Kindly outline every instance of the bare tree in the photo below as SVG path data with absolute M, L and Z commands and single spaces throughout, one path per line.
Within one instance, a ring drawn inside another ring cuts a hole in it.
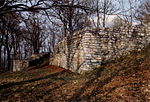
M 0 68 L 2 68 L 2 59 L 3 61 L 2 56 L 2 48 L 4 45 L 3 40 L 3 36 L 2 31 L 1 33 L 2 28 L 0 30 Z M 2 24 L 1 26 L 0 27 L 2 27 Z
M 45 24 L 45 20 L 43 21 L 41 21 L 39 16 L 34 13 L 29 13 L 28 18 L 26 19 L 24 19 L 26 31 L 25 31 L 26 33 L 24 34 L 24 38 L 28 43 L 29 44 L 31 45 L 33 49 L 33 53 L 35 54 L 39 54 L 40 50 L 40 47 L 42 47 L 42 43 L 44 42 L 47 37 L 46 35 L 45 37 L 44 30 L 46 30 L 44 24 Z
M 48 11 L 52 13 L 47 13 L 49 17 L 50 16 L 51 16 L 55 18 L 55 21 L 52 21 L 51 18 L 49 18 L 52 23 L 52 24 L 57 25 L 58 23 L 58 27 L 62 27 L 63 33 L 63 37 L 66 37 L 67 39 L 67 51 L 68 49 L 67 54 L 67 69 L 71 68 L 70 67 L 71 55 L 71 49 L 72 51 L 71 47 L 72 37 L 74 32 L 84 28 L 86 26 L 90 25 L 89 22 L 87 15 L 89 12 L 89 10 L 85 8 L 89 8 L 91 7 L 86 7 L 84 3 L 87 2 L 83 0 L 78 1 L 80 0 L 60 0 L 62 1 L 57 1 L 62 5 L 69 5 L 67 6 L 63 6 L 57 7 L 53 9 L 51 10 L 53 11 Z M 83 5 L 84 4 L 84 7 Z M 56 21 L 58 22 L 55 22 Z
M 136 8 L 136 12 L 135 16 L 137 20 L 138 20 L 143 24 L 144 24 L 148 25 L 150 22 L 150 14 L 149 16 L 150 12 L 150 1 L 148 0 L 143 0 L 145 1 L 141 1 L 141 3 L 138 8 L 137 10 Z
M 132 10 L 133 6 L 133 2 L 132 1 L 134 0 L 129 0 L 130 10 L 130 17 L 131 21 L 130 22 L 132 26 L 133 23 L 133 8 Z
M 15 34 L 19 34 L 19 21 L 15 18 L 18 18 L 15 16 L 19 14 L 6 14 L 0 17 L 0 25 L 1 23 L 0 31 L 2 46 L 5 48 L 0 50 L 3 51 L 4 55 L 4 61 L 3 59 L 4 63 L 5 66 L 5 60 L 7 64 L 7 67 L 10 71 L 11 67 L 11 59 L 13 58 L 12 54 L 13 56 L 12 52 L 18 51 L 15 49 L 13 49 L 16 43 L 17 43 L 15 39 L 16 38 L 19 36 Z M 5 59 L 5 55 L 7 58 L 6 57 L 7 61 Z
M 102 15 L 102 24 L 104 28 L 106 25 L 106 21 L 107 15 L 111 15 L 118 11 L 118 7 L 116 6 L 117 4 L 116 5 L 117 2 L 110 0 L 101 0 L 99 4 L 100 8 L 99 8 Z
M 100 19 L 99 12 L 100 14 L 99 9 L 99 0 L 97 0 L 96 5 L 97 18 L 97 28 L 99 28 L 100 23 Z
M 142 4 L 140 3 L 142 2 L 140 1 L 145 2 L 145 0 L 144 1 L 140 0 L 118 0 L 118 1 L 120 5 L 120 10 L 118 14 L 119 15 L 121 15 L 124 20 L 124 22 L 125 20 L 128 25 L 133 25 L 135 21 L 135 16 L 134 16 L 136 13 L 137 12 L 136 9 L 138 9 L 138 5 Z
M 47 0 L 49 1 L 45 0 L 7 0 L 3 7 L 0 8 L 0 13 L 1 15 L 4 14 L 12 12 L 22 12 L 27 11 L 34 12 L 38 12 L 43 10 L 44 11 L 54 8 L 59 7 L 67 7 L 84 9 L 89 10 L 89 8 L 88 7 L 76 4 L 74 5 L 63 4 L 61 0 Z

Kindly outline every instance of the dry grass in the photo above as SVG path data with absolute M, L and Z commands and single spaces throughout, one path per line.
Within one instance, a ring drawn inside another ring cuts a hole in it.
M 36 69 L 32 69 L 32 68 L 24 70 L 20 72 L 11 73 L 11 72 L 4 73 L 0 75 L 0 100 L 5 102 L 14 102 L 18 101 L 25 102 L 61 102 L 65 101 L 70 102 L 81 102 L 79 101 L 85 102 L 89 101 L 106 102 L 149 102 L 148 98 L 150 98 L 150 48 L 148 47 L 141 52 L 133 51 L 130 55 L 124 56 L 113 61 L 91 72 L 87 73 L 83 75 L 76 74 L 62 68 L 54 66 L 48 66 L 41 68 Z

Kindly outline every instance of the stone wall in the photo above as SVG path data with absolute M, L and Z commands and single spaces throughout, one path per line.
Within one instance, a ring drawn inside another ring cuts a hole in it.
M 112 60 L 118 56 L 126 55 L 127 54 L 134 50 L 139 50 L 139 51 L 144 48 L 144 47 L 150 43 L 150 31 L 149 27 L 139 26 L 122 26 L 124 27 L 120 27 L 120 29 L 114 29 L 102 28 L 98 30 L 94 30 L 87 28 L 74 34 L 72 39 L 71 46 L 71 56 L 70 60 L 71 64 L 70 70 L 73 70 L 71 71 L 82 73 L 86 71 L 93 70 L 95 67 Z M 52 55 L 54 56 L 50 58 L 50 64 L 60 66 L 66 68 L 67 60 L 67 55 L 68 51 L 66 42 L 66 38 L 64 38 L 63 41 L 59 42 L 55 49 L 54 53 Z
M 27 60 L 13 60 L 13 72 L 22 70 L 23 69 L 28 67 L 29 63 Z
M 46 64 L 49 64 L 49 59 L 50 53 L 41 53 L 39 54 L 34 54 L 30 57 L 23 60 L 13 60 L 13 71 L 16 72 L 14 71 L 19 71 L 26 68 L 36 66 L 37 67 L 41 67 Z
M 71 65 L 70 70 L 74 71 L 72 72 L 81 71 L 80 69 L 81 65 L 82 67 L 84 63 L 84 50 L 83 35 L 85 34 L 84 31 L 80 31 L 76 33 L 73 37 L 71 43 L 71 49 L 70 47 L 71 53 L 70 59 Z M 66 38 L 64 38 L 64 40 L 58 43 L 56 47 L 55 45 L 55 50 L 50 59 L 50 64 L 52 65 L 56 65 L 61 67 L 66 68 L 67 62 L 67 57 L 68 51 Z

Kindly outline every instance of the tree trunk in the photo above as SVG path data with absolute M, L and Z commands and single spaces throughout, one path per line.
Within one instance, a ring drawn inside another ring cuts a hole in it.
M 67 50 L 68 48 L 67 57 L 67 69 L 70 69 L 70 62 L 71 50 L 71 37 L 68 37 L 67 40 Z
M 71 54 L 71 45 L 73 32 L 72 22 L 73 10 L 71 7 L 69 10 L 69 16 L 68 14 L 69 18 L 69 36 L 67 38 L 67 46 L 68 50 L 67 57 L 67 69 L 70 69 L 71 64 L 70 66 L 71 62 L 70 63 Z
M 9 49 L 7 49 L 7 64 L 8 70 L 11 70 L 11 58 Z
M 130 8 L 130 16 L 131 20 L 130 23 L 132 26 L 133 21 L 133 17 L 132 6 L 132 0 L 129 0 Z
M 3 61 L 4 65 L 4 71 L 6 68 L 6 48 L 4 46 L 4 63 Z
M 0 46 L 0 68 L 3 68 L 2 67 L 2 46 Z M 2 70 L 3 69 L 1 69 L 1 70 Z
M 104 4 L 103 17 L 103 27 L 105 27 L 106 14 L 106 9 L 107 3 L 106 5 L 106 0 L 104 0 Z
M 100 23 L 99 11 L 99 0 L 97 0 L 97 27 L 98 29 L 100 24 L 99 21 Z

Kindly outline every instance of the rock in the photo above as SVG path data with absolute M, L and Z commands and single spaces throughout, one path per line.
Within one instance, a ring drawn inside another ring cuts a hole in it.
M 85 29 L 73 34 L 73 39 L 71 43 L 71 53 L 70 58 L 71 68 L 73 71 L 75 70 L 80 73 L 83 72 L 88 71 L 92 69 L 98 65 L 96 64 L 102 63 L 102 61 L 106 62 L 111 60 L 115 57 L 117 56 L 129 54 L 130 51 L 136 50 L 141 51 L 145 45 L 146 47 L 150 42 L 150 37 L 149 28 L 147 28 L 143 26 L 134 26 L 130 27 L 126 26 L 122 26 L 119 30 L 115 30 L 107 28 L 108 29 L 102 28 L 98 30 L 100 31 L 88 28 Z M 66 68 L 67 64 L 67 59 L 66 61 L 68 51 L 66 41 L 67 43 L 66 39 L 64 39 L 56 45 L 55 54 L 53 58 L 50 61 L 51 64 L 59 66 L 64 67 Z M 66 52 L 64 53 L 62 53 L 62 48 L 64 48 Z M 76 46 L 76 43 L 79 43 L 78 46 Z M 80 38 L 84 38 L 83 39 L 79 39 L 79 37 L 80 35 Z M 60 43 L 64 42 L 63 43 L 63 44 Z M 144 34 L 143 32 L 144 30 Z

